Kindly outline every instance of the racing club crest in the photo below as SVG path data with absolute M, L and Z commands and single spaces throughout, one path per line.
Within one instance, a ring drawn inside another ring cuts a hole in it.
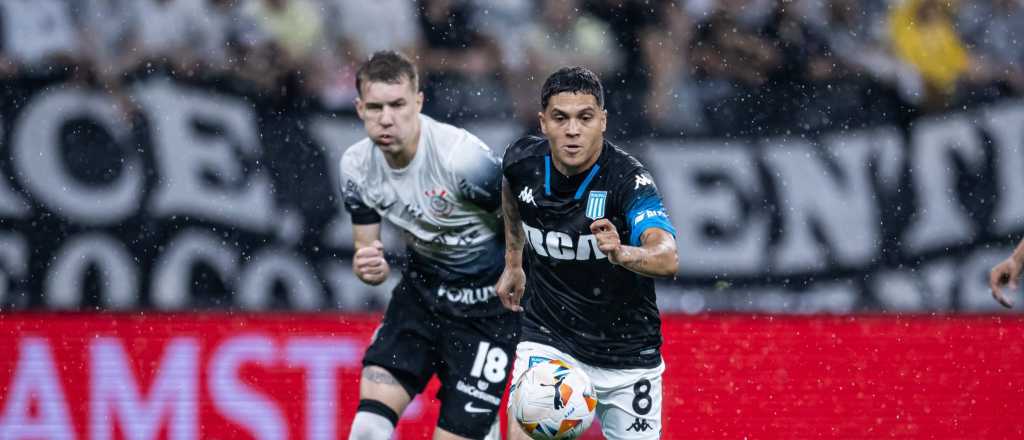
M 592 220 L 596 220 L 604 217 L 607 195 L 607 191 L 590 191 L 586 207 L 586 217 Z
M 436 188 L 425 193 L 428 198 L 429 196 L 429 205 L 432 212 L 437 216 L 446 217 L 453 211 L 453 203 L 444 197 L 448 194 L 446 189 L 442 188 Z

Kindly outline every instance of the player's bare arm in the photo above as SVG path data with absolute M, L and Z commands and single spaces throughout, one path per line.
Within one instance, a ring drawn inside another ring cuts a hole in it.
M 353 225 L 354 240 L 356 249 L 353 259 L 353 271 L 362 282 L 371 285 L 379 285 L 387 279 L 390 269 L 388 264 L 384 257 L 383 246 L 380 240 L 380 233 L 381 227 L 380 223 L 360 225 Z
M 515 197 L 512 193 L 509 183 L 503 177 L 502 182 L 502 211 L 504 219 L 506 244 L 505 261 L 505 268 L 496 286 L 497 293 L 504 306 L 513 311 L 522 312 L 520 302 L 525 290 L 525 273 L 522 266 L 522 259 L 525 242 L 525 237 Z
M 656 227 L 647 229 L 641 236 L 641 247 L 622 245 L 617 229 L 608 219 L 599 219 L 590 225 L 591 232 L 595 234 L 599 249 L 608 256 L 609 262 L 616 264 L 641 275 L 652 277 L 671 277 L 675 275 L 678 269 L 678 258 L 675 240 L 671 233 Z
M 1017 289 L 1022 267 L 1024 267 L 1024 240 L 1022 240 L 1015 249 L 1011 255 L 993 268 L 990 273 L 989 283 L 994 299 L 1006 308 L 1013 308 L 1013 302 L 1003 293 L 1003 288 L 1007 287 L 1012 290 Z

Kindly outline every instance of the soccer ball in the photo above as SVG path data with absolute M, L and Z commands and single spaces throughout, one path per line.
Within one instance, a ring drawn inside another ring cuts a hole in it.
M 526 371 L 511 388 L 509 400 L 509 413 L 532 438 L 540 440 L 557 439 L 573 439 L 581 435 L 592 423 L 597 402 L 592 383 L 584 371 L 572 367 L 560 360 L 550 360 L 533 366 Z

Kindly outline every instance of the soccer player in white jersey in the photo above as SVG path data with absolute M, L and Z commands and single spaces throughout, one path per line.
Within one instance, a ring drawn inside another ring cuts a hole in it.
M 607 122 L 603 88 L 597 76 L 587 68 L 563 68 L 548 77 L 542 89 L 539 121 L 544 137 L 527 136 L 511 144 L 503 155 L 503 205 L 506 239 L 506 267 L 497 288 L 502 301 L 512 310 L 524 310 L 522 341 L 517 345 L 513 381 L 533 364 L 557 359 L 584 370 L 592 380 L 597 398 L 596 412 L 606 439 L 655 439 L 661 436 L 662 376 L 665 367 L 661 354 L 662 335 L 653 278 L 674 276 L 678 266 L 674 230 L 652 177 L 638 160 L 603 137 Z M 515 422 L 509 425 L 509 440 L 527 438 Z
M 495 293 L 495 284 L 503 268 L 503 247 L 500 228 L 500 164 L 489 148 L 473 134 L 421 114 L 423 99 L 415 66 L 404 56 L 392 51 L 377 52 L 357 70 L 357 111 L 369 137 L 347 148 L 340 163 L 345 207 L 352 217 L 355 246 L 352 271 L 366 284 L 381 284 L 391 272 L 380 241 L 380 224 L 384 218 L 402 230 L 407 249 L 401 282 L 395 289 L 382 322 L 366 352 L 360 384 L 360 401 L 349 438 L 355 440 L 389 439 L 402 412 L 435 373 L 440 380 L 441 411 L 433 439 L 498 438 L 497 418 L 519 332 L 519 317 L 504 308 Z

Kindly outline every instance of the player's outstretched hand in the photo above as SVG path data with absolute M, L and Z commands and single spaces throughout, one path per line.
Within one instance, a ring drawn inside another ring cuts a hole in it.
M 524 270 L 520 267 L 510 267 L 506 266 L 496 285 L 496 292 L 504 307 L 515 312 L 522 312 L 523 310 L 520 304 L 522 298 L 525 290 L 526 279 Z
M 1020 265 L 1011 257 L 1003 261 L 997 265 L 991 270 L 990 275 L 989 283 L 994 299 L 1006 308 L 1012 308 L 1013 304 L 1005 295 L 1003 291 L 1003 287 L 1008 287 L 1012 290 L 1016 290 L 1018 285 L 1021 269 Z
M 375 240 L 370 246 L 359 248 L 355 253 L 353 260 L 353 270 L 359 279 L 365 283 L 371 285 L 378 285 L 387 279 L 390 270 L 387 262 L 384 257 L 383 249 L 383 245 L 379 240 Z
M 595 221 L 590 225 L 590 230 L 595 235 L 600 251 L 607 255 L 610 262 L 614 264 L 620 264 L 620 257 L 619 252 L 622 247 L 618 232 L 614 225 L 608 220 L 603 218 Z

